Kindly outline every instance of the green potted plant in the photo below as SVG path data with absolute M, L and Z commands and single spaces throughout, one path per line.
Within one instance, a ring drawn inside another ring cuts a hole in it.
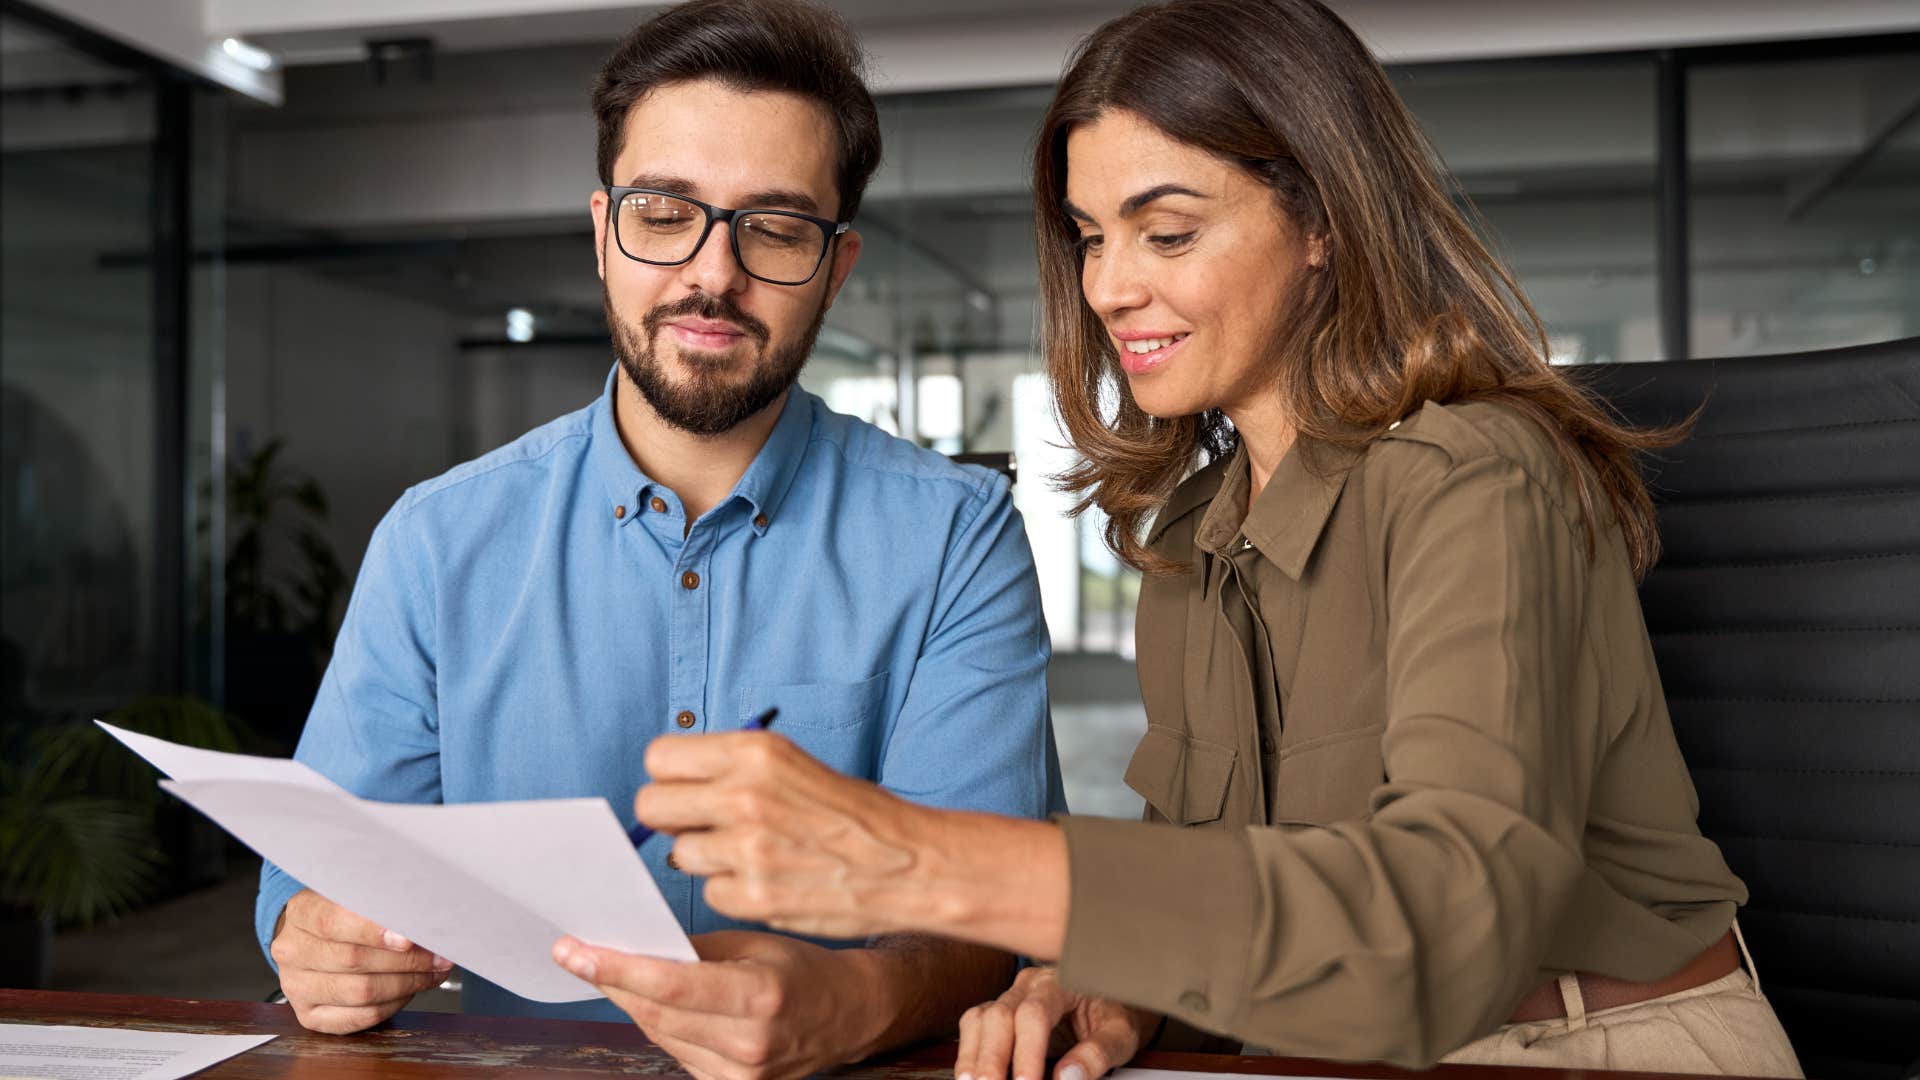
M 51 935 L 56 924 L 81 925 L 128 910 L 165 884 L 192 885 L 224 873 L 225 836 L 189 808 L 163 795 L 153 769 L 90 722 L 35 723 L 19 712 L 9 712 L 0 741 L 8 751 L 0 765 L 0 927 L 0 986 L 43 986 L 51 959 Z M 237 750 L 245 731 L 203 700 L 153 695 L 136 701 L 104 718 L 114 725 L 183 744 L 225 751 Z
M 127 909 L 150 892 L 158 857 L 153 848 L 151 819 L 134 800 L 83 791 L 66 770 L 85 732 L 72 724 L 34 736 L 16 735 L 9 744 L 29 744 L 26 754 L 0 762 L 0 894 L 0 986 L 44 986 L 51 959 L 51 938 L 55 922 L 83 923 Z
M 236 462 L 227 481 L 227 554 L 225 564 L 226 705 L 231 712 L 247 717 L 272 745 L 283 750 L 293 743 L 313 699 L 335 627 L 335 611 L 347 577 L 323 530 L 329 515 L 328 498 L 315 478 L 284 465 L 284 441 L 276 438 Z

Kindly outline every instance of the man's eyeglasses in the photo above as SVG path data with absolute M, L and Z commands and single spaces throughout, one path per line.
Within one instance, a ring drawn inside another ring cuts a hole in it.
M 701 249 L 716 222 L 727 222 L 734 258 L 749 276 L 770 284 L 788 286 L 804 284 L 814 278 L 832 240 L 850 229 L 851 222 L 837 222 L 788 210 L 722 208 L 679 195 L 647 188 L 608 186 L 609 216 L 618 247 L 627 257 L 650 265 L 671 266 L 686 263 Z

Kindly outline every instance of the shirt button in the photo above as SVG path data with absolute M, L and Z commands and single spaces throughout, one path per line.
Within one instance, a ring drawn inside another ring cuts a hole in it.
M 1264 754 L 1271 755 L 1275 753 L 1275 745 L 1271 735 L 1263 732 L 1260 737 L 1260 743 L 1261 749 Z
M 760 514 L 755 517 L 753 523 L 757 528 L 764 529 L 768 527 L 769 521 L 768 517 L 764 514 Z
M 671 869 L 678 871 L 681 867 L 674 854 L 670 852 L 666 858 L 666 865 Z
M 1208 998 L 1202 993 L 1190 990 L 1182 993 L 1177 1001 L 1184 1008 L 1199 1012 L 1204 1012 L 1208 1010 L 1209 1004 Z
M 617 519 L 623 519 L 627 510 L 624 505 L 617 505 L 614 509 L 614 517 Z
M 696 722 L 696 718 L 693 712 L 683 710 L 676 715 L 675 721 L 678 726 L 683 729 L 692 728 Z
M 650 499 L 649 505 L 652 510 L 656 512 L 665 512 L 668 506 L 662 498 L 655 496 Z
M 691 590 L 697 589 L 700 583 L 700 577 L 696 572 L 688 571 L 683 574 L 681 580 L 684 589 Z

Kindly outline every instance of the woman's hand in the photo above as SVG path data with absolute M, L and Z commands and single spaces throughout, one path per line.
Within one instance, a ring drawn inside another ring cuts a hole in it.
M 1094 1080 L 1132 1058 L 1157 1029 L 1162 1016 L 1109 999 L 1070 992 L 1058 982 L 1057 969 L 1049 966 L 1023 969 L 1011 988 L 994 1001 L 973 1007 L 961 1017 L 959 1049 L 955 1065 L 955 1080 L 1042 1080 L 1047 1057 L 1056 1040 L 1069 1046 L 1054 1068 L 1054 1080 Z
M 650 743 L 644 763 L 653 781 L 635 796 L 638 820 L 676 838 L 672 857 L 681 871 L 706 878 L 704 899 L 716 910 L 733 918 L 761 922 L 787 932 L 846 938 L 901 932 L 931 933 L 1043 958 L 1057 956 L 1064 936 L 1067 902 L 1066 847 L 1059 829 L 1045 822 L 925 808 L 823 766 L 776 732 L 752 731 L 659 738 Z
M 707 878 L 704 897 L 713 908 L 731 917 L 762 922 L 788 932 L 847 938 L 913 929 L 896 905 L 912 873 L 927 870 L 928 856 L 916 839 L 918 818 L 930 813 L 866 782 L 849 779 L 823 766 L 775 732 L 741 732 L 656 739 L 646 753 L 646 767 L 653 781 L 636 794 L 635 815 L 653 829 L 676 836 L 673 859 L 682 871 Z

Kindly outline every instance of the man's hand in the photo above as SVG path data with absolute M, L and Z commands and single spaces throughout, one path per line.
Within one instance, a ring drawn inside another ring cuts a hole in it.
M 1162 1017 L 1109 999 L 1075 993 L 1060 985 L 1055 967 L 1023 969 L 1012 987 L 994 1001 L 975 1006 L 961 1017 L 955 1080 L 1043 1080 L 1051 1044 L 1067 1045 L 1053 1070 L 1054 1080 L 1095 1080 L 1133 1057 L 1153 1034 Z
M 293 896 L 281 913 L 269 951 L 279 968 L 281 987 L 302 1026 L 318 1032 L 341 1034 L 356 1032 L 383 1022 L 404 1007 L 413 995 L 441 983 L 451 963 L 311 891 L 305 889 Z
M 601 989 L 654 1042 L 674 1056 L 697 1080 L 789 1080 L 871 1055 L 896 1010 L 875 999 L 878 983 L 863 970 L 866 950 L 834 951 L 780 935 L 726 930 L 692 937 L 701 962 L 691 963 L 659 959 L 588 946 L 570 937 L 556 943 L 553 956 L 564 968 Z

